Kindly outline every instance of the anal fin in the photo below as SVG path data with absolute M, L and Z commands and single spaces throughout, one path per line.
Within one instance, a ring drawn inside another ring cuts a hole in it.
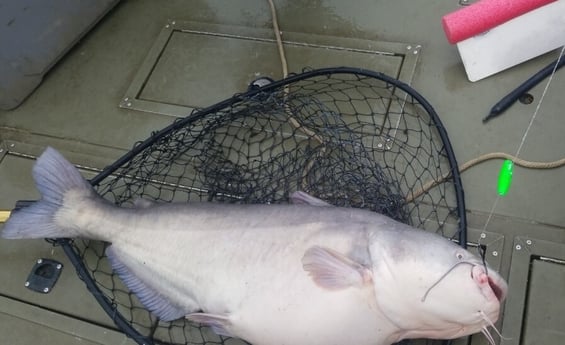
M 232 333 L 227 329 L 232 325 L 228 317 L 223 315 L 212 314 L 204 313 L 193 313 L 186 316 L 186 318 L 190 321 L 204 325 L 210 327 L 216 334 L 229 337 L 233 337 Z
M 128 269 L 128 267 L 119 259 L 119 255 L 113 245 L 110 245 L 106 250 L 106 254 L 110 262 L 112 267 L 130 291 L 134 293 L 145 307 L 154 314 L 161 320 L 166 321 L 172 321 L 183 317 L 188 313 L 185 309 L 170 302 L 167 298 L 148 286 Z

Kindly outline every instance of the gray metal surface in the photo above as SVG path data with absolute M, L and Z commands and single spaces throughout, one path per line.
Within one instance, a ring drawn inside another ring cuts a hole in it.
M 211 105 L 228 97 L 233 93 L 246 91 L 251 82 L 260 77 L 269 77 L 276 80 L 282 78 L 282 66 L 272 63 L 278 61 L 278 51 L 272 30 L 201 23 L 176 20 L 169 20 L 164 26 L 120 103 L 120 107 L 173 116 L 186 116 L 195 108 L 201 108 Z M 297 33 L 285 32 L 283 42 L 289 63 L 289 71 L 299 72 L 304 68 L 317 68 L 339 66 L 346 66 L 377 70 L 408 83 L 412 80 L 421 48 L 418 44 L 384 42 Z M 215 95 L 208 92 L 211 87 L 220 88 Z M 230 77 L 225 79 L 227 72 Z
M 565 288 L 565 244 L 545 241 L 529 237 L 515 237 L 509 279 L 509 284 L 512 288 L 508 297 L 503 333 L 508 339 L 504 344 L 556 344 L 562 342 L 565 334 L 563 315 L 565 315 L 565 304 L 562 300 Z
M 39 0 L 8 0 L 0 2 L 0 109 L 11 109 L 17 107 L 39 84 L 49 69 L 93 26 L 112 8 L 117 4 L 119 0 L 55 1 L 46 2 Z
M 130 345 L 134 344 L 121 333 L 111 329 L 88 323 L 69 315 L 65 315 L 24 302 L 0 296 L 0 334 L 2 334 L 2 343 L 8 345 L 51 345 L 56 344 L 60 345 L 83 344 L 87 345 L 102 344 L 113 344 Z
M 8 150 L 38 155 L 46 144 L 61 149 L 76 163 L 100 168 L 112 162 L 136 142 L 172 122 L 170 115 L 226 98 L 246 87 L 256 74 L 280 76 L 280 64 L 273 41 L 270 14 L 266 0 L 217 1 L 213 0 L 168 1 L 136 0 L 122 2 L 54 67 L 34 93 L 17 109 L 0 112 L 0 141 L 4 140 L 0 157 Z M 555 59 L 555 53 L 548 54 L 476 83 L 468 82 L 456 49 L 447 43 L 440 24 L 441 16 L 460 7 L 458 1 L 448 0 L 416 5 L 409 0 L 387 1 L 360 0 L 353 3 L 339 0 L 275 0 L 284 40 L 334 47 L 354 47 L 351 51 L 318 48 L 287 44 L 290 72 L 326 64 L 354 64 L 392 73 L 399 70 L 397 60 L 372 59 L 358 50 L 380 51 L 367 45 L 388 42 L 417 42 L 421 47 L 414 68 L 401 67 L 409 75 L 400 77 L 413 85 L 437 110 L 448 132 L 460 163 L 489 152 L 500 151 L 515 153 L 545 88 L 546 80 L 532 90 L 533 104 L 516 104 L 503 115 L 485 125 L 481 121 L 493 104 L 539 69 Z M 508 197 L 497 199 L 496 182 L 500 161 L 489 161 L 463 173 L 470 228 L 470 241 L 487 244 L 487 260 L 510 278 L 510 292 L 502 325 L 506 344 L 551 345 L 561 342 L 565 296 L 562 265 L 558 262 L 538 260 L 540 256 L 563 260 L 565 241 L 564 168 L 540 171 L 515 167 L 513 185 Z M 123 338 L 103 338 L 113 322 L 101 311 L 72 270 L 62 252 L 43 241 L 0 242 L 0 324 L 8 344 L 54 343 L 81 344 L 87 341 L 104 344 L 121 344 Z M 565 75 L 563 70 L 555 75 L 520 153 L 521 158 L 540 161 L 554 160 L 565 156 L 565 140 L 563 122 Z M 16 200 L 36 198 L 30 175 L 31 159 L 9 153 L 0 163 L 0 208 L 11 208 Z M 227 28 L 224 37 L 183 32 L 164 53 L 183 53 L 168 56 L 172 64 L 160 62 L 147 65 L 162 33 L 164 24 L 172 18 L 178 21 L 200 22 L 203 28 Z M 65 263 L 65 270 L 51 294 L 34 294 L 22 285 L 37 257 L 53 257 Z M 150 112 L 118 107 L 124 96 L 158 106 Z M 64 316 L 58 324 L 46 324 L 35 319 L 46 310 L 48 321 Z M 532 239 L 533 249 L 517 251 L 514 246 Z M 487 343 L 482 335 L 472 336 L 472 345 Z M 180 74 L 168 81 L 165 66 Z M 257 36 L 262 40 L 237 39 L 229 35 Z M 155 66 L 155 71 L 141 73 L 148 66 Z M 253 60 L 256 52 L 264 60 Z M 455 344 L 468 344 L 467 340 L 458 340 Z M 199 94 L 190 95 L 195 87 Z

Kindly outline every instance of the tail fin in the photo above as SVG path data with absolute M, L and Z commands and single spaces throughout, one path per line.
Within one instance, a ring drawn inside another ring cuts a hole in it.
M 79 235 L 70 228 L 64 229 L 56 224 L 57 213 L 63 206 L 65 194 L 71 190 L 86 196 L 95 195 L 92 187 L 81 175 L 79 171 L 58 152 L 49 146 L 37 160 L 33 168 L 33 175 L 37 188 L 41 194 L 41 200 L 28 207 L 13 212 L 5 224 L 2 234 L 2 238 L 11 239 L 72 237 Z

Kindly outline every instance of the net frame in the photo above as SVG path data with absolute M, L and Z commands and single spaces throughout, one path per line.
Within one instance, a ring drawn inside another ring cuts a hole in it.
M 295 114 L 300 105 L 300 100 L 289 106 L 296 85 L 303 83 L 307 85 L 315 85 L 325 79 L 343 81 L 354 80 L 375 81 L 386 86 L 382 89 L 390 92 L 390 98 L 398 102 L 394 107 L 391 102 L 385 105 L 387 113 L 382 115 L 390 120 L 390 112 L 401 114 L 397 122 L 402 120 L 407 102 L 417 105 L 421 112 L 417 116 L 427 116 L 427 124 L 431 134 L 430 141 L 439 140 L 438 155 L 446 166 L 436 171 L 437 176 L 433 176 L 430 186 L 426 187 L 426 182 L 418 178 L 412 187 L 431 188 L 444 188 L 454 205 L 447 205 L 449 217 L 457 222 L 455 231 L 450 234 L 443 233 L 443 222 L 437 219 L 437 228 L 431 230 L 441 232 L 445 236 L 455 240 L 465 247 L 467 242 L 466 230 L 467 226 L 463 188 L 456 159 L 446 130 L 434 109 L 424 97 L 407 84 L 381 73 L 357 68 L 340 67 L 310 70 L 261 86 L 252 85 L 248 91 L 203 109 L 196 109 L 188 116 L 177 120 L 163 129 L 154 133 L 146 140 L 138 143 L 127 153 L 92 179 L 91 184 L 100 191 L 108 179 L 125 178 L 127 174 L 119 171 L 136 160 L 151 159 L 143 154 L 164 139 L 194 123 L 219 114 L 226 114 L 225 109 L 244 109 L 246 103 L 253 99 L 253 104 L 278 92 L 277 99 L 282 100 L 284 111 L 288 114 Z M 188 344 L 225 344 L 231 342 L 229 338 L 203 336 L 208 333 L 203 327 L 183 321 L 180 325 L 165 323 L 149 316 L 147 326 L 140 327 L 141 322 L 134 321 L 135 309 L 144 309 L 135 305 L 135 298 L 130 291 L 121 296 L 113 294 L 115 279 L 120 279 L 112 272 L 104 272 L 104 244 L 91 246 L 91 241 L 61 239 L 56 241 L 63 249 L 88 289 L 119 329 L 139 344 L 151 345 Z M 419 214 L 419 205 L 423 205 L 435 212 L 434 198 L 424 201 L 429 191 L 424 190 L 421 195 L 412 197 L 404 206 L 412 204 L 417 205 L 409 211 L 413 218 L 419 218 L 423 221 L 418 225 L 423 225 L 430 213 Z M 417 134 L 409 131 L 405 132 L 406 142 L 396 136 L 399 127 L 391 128 L 380 128 L 380 137 L 390 139 L 393 147 L 399 140 L 408 145 L 410 135 Z M 318 134 L 307 132 L 319 124 L 302 122 L 289 127 L 294 134 L 301 135 L 305 134 L 315 139 Z M 95 252 L 100 260 L 94 267 L 85 262 L 88 251 Z M 151 186 L 152 178 L 150 173 L 136 180 Z M 110 287 L 102 285 L 99 280 L 100 272 L 112 282 Z M 184 335 L 184 339 L 173 339 L 175 329 Z M 129 299 L 131 310 L 124 306 L 119 298 Z M 128 193 L 126 199 L 130 200 L 136 197 L 135 193 Z M 167 328 L 171 338 L 163 341 L 163 334 L 167 335 Z M 201 332 L 197 340 L 191 339 L 191 335 Z M 126 200 L 112 200 L 120 205 Z M 158 338 L 154 335 L 160 331 L 161 334 Z M 355 102 L 345 99 L 340 102 Z M 390 131 L 394 132 L 395 136 L 390 136 Z M 383 152 L 387 152 L 387 148 L 381 148 Z M 426 149 L 432 151 L 433 145 Z M 436 208 L 445 207 L 438 204 Z M 360 205 L 344 205 L 358 207 Z M 353 105 L 353 112 L 357 111 Z M 109 191 L 107 187 L 104 193 Z

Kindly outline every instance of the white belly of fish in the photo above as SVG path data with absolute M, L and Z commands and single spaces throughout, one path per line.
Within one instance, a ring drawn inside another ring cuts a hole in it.
M 113 229 L 111 252 L 129 271 L 152 290 L 157 291 L 171 303 L 188 314 L 198 311 L 224 316 L 230 321 L 224 333 L 239 336 L 256 345 L 345 344 L 379 344 L 392 333 L 390 324 L 377 308 L 372 285 L 332 291 L 317 286 L 304 270 L 301 261 L 307 249 L 313 246 L 324 246 L 346 253 L 351 252 L 357 242 L 364 240 L 364 231 L 348 231 L 344 229 L 327 229 L 328 222 L 306 223 L 299 227 L 277 226 L 270 220 L 265 228 L 251 220 L 223 217 L 234 221 L 229 224 L 211 217 L 199 219 L 193 206 L 190 212 L 186 207 L 172 217 L 168 210 L 166 214 L 149 207 L 141 217 L 134 218 L 127 215 L 107 216 L 104 227 Z M 278 215 L 266 214 L 267 220 Z

